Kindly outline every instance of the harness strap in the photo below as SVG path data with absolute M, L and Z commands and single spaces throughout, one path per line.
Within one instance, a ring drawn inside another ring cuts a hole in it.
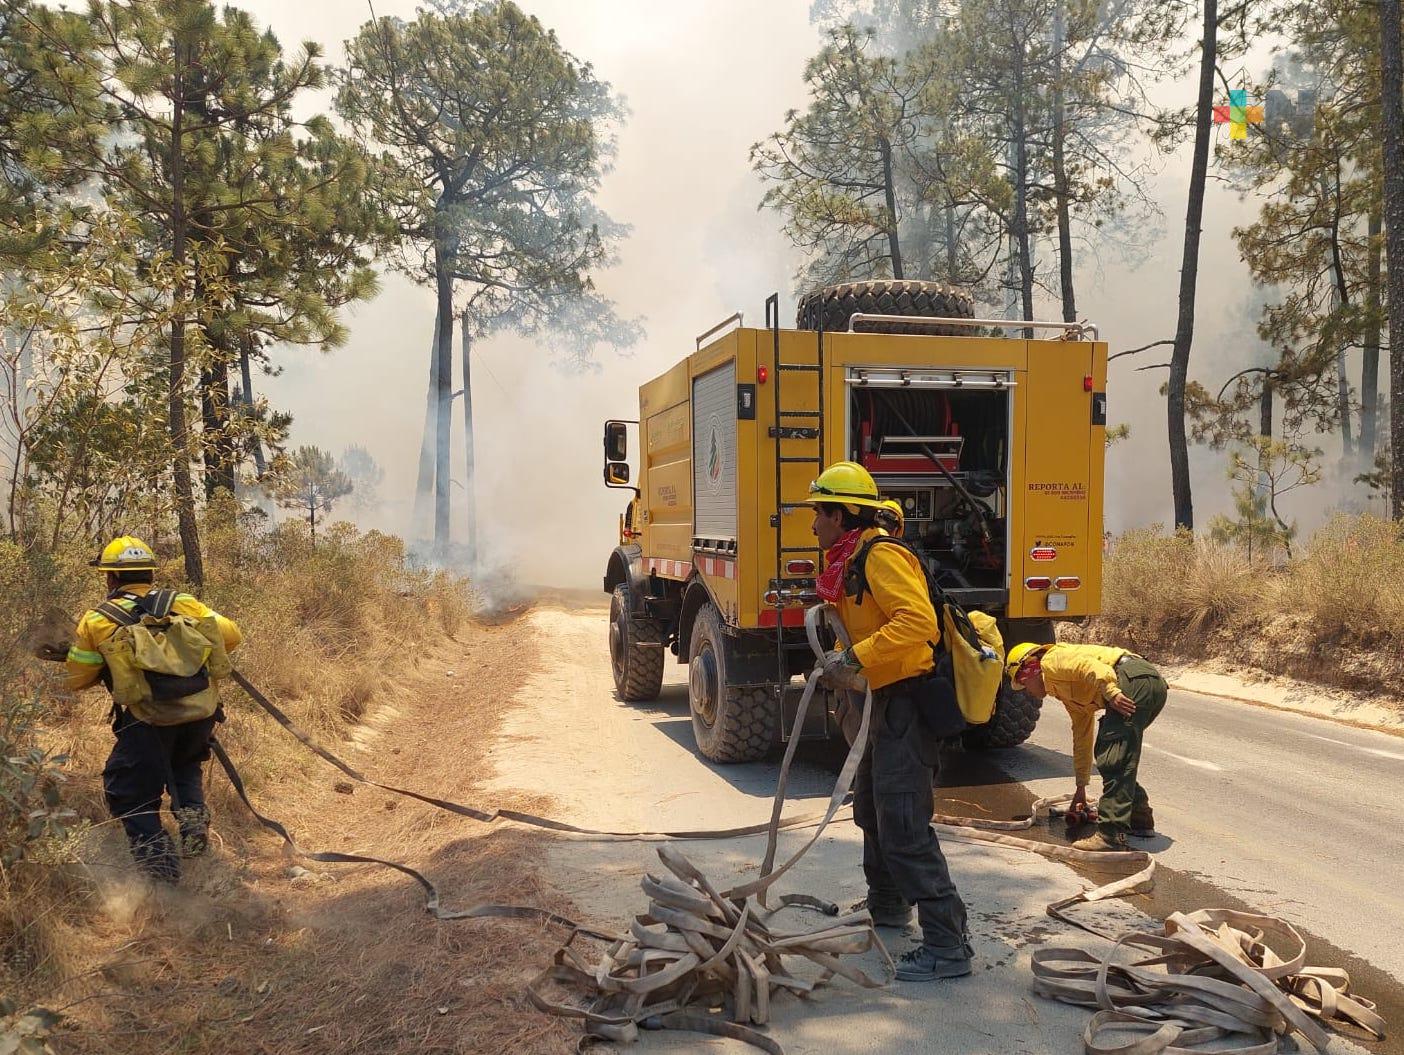
M 125 592 L 98 605 L 94 610 L 102 614 L 119 626 L 130 626 L 139 623 L 144 614 L 157 619 L 163 619 L 169 616 L 177 595 L 176 591 L 168 589 L 156 589 L 142 595 Z M 118 599 L 129 602 L 131 607 L 127 608 L 117 603 Z
M 125 608 L 112 599 L 101 603 L 94 610 L 100 613 L 120 627 L 136 625 L 140 620 L 140 616 L 135 610 Z
M 856 605 L 861 606 L 863 594 L 871 592 L 866 572 L 866 562 L 870 551 L 877 544 L 895 545 L 916 558 L 927 585 L 928 595 L 938 622 L 938 631 L 942 631 L 941 616 L 949 609 L 955 629 L 970 647 L 978 650 L 983 647 L 978 633 L 965 610 L 948 596 L 921 562 L 914 550 L 902 539 L 885 535 L 877 535 L 862 546 L 850 563 L 849 575 L 854 578 L 857 589 Z M 928 641 L 935 662 L 939 662 L 941 653 L 937 642 Z
M 130 595 L 138 608 L 155 619 L 163 619 L 169 616 L 177 595 L 176 591 L 168 589 L 157 589 L 149 592 L 142 596 Z

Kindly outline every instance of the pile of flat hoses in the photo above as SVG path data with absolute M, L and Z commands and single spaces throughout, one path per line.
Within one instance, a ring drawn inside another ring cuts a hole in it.
M 765 855 L 757 879 L 720 892 L 674 845 L 660 847 L 657 854 L 671 876 L 645 875 L 641 885 L 649 900 L 647 910 L 633 921 L 628 935 L 613 944 L 593 963 L 567 942 L 557 953 L 552 966 L 527 989 L 530 1000 L 543 1012 L 583 1020 L 587 1035 L 614 1040 L 634 1040 L 640 1028 L 685 1029 L 732 1037 L 779 1055 L 779 1043 L 751 1027 L 768 1023 L 771 997 L 780 990 L 804 996 L 839 976 L 870 989 L 886 984 L 840 958 L 879 949 L 890 971 L 891 962 L 866 911 L 826 920 L 809 930 L 772 930 L 774 914 L 793 904 L 824 905 L 818 899 L 796 894 L 781 898 L 774 910 L 767 909 L 768 890 L 808 852 L 840 809 L 852 785 L 867 739 L 872 711 L 872 691 L 865 690 L 860 729 L 842 767 L 824 813 L 808 839 L 783 864 L 775 865 L 779 828 L 790 766 L 803 724 L 819 683 L 817 666 L 808 679 L 797 708 L 774 799 Z M 819 659 L 818 619 L 832 616 L 826 605 L 805 613 L 810 642 Z M 545 994 L 548 984 L 564 992 L 557 1000 Z M 699 1012 L 724 1007 L 727 1018 Z M 794 973 L 807 962 L 811 976 Z
M 1271 1055 L 1279 1050 L 1279 1038 L 1297 1032 L 1321 1052 L 1325 1050 L 1330 1037 L 1318 1022 L 1346 1022 L 1378 1038 L 1384 1037 L 1384 1022 L 1370 1001 L 1349 993 L 1349 975 L 1337 969 L 1307 967 L 1305 942 L 1290 924 L 1276 917 L 1216 909 L 1171 914 L 1162 933 L 1127 933 L 1103 956 L 1070 947 L 1038 950 L 1031 956 L 1035 992 L 1053 999 L 1098 1009 L 1084 1029 L 1085 1055 L 1151 1055 L 1200 1051 L 1231 1052 L 1235 1055 Z M 1127 959 L 1126 950 L 1136 950 L 1145 955 Z
M 649 900 L 646 912 L 635 918 L 626 937 L 610 945 L 601 957 L 591 960 L 569 942 L 557 952 L 552 966 L 527 989 L 533 1005 L 546 1013 L 582 1019 L 588 1035 L 616 1041 L 635 1041 L 640 1028 L 685 1029 L 732 1037 L 779 1055 L 780 1043 L 753 1028 L 768 1024 L 772 997 L 781 990 L 804 996 L 839 976 L 866 988 L 879 988 L 887 983 L 842 960 L 842 956 L 880 949 L 890 971 L 891 964 L 866 911 L 827 919 L 812 929 L 779 927 L 754 899 L 734 898 L 720 892 L 673 846 L 657 851 L 669 876 L 646 875 L 641 884 Z M 724 1018 L 708 1013 L 717 1007 L 727 1010 Z M 562 991 L 560 998 L 547 995 L 550 988 Z

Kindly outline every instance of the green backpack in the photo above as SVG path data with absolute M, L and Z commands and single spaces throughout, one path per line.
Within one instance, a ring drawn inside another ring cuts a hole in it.
M 219 705 L 216 681 L 229 675 L 232 669 L 215 615 L 195 619 L 171 610 L 177 595 L 173 590 L 154 590 L 142 595 L 126 593 L 97 606 L 96 610 L 118 626 L 112 635 L 98 645 L 111 677 L 113 703 L 130 711 L 136 718 L 151 725 L 164 726 L 182 724 L 211 717 Z M 119 598 L 132 604 L 130 609 L 116 603 Z

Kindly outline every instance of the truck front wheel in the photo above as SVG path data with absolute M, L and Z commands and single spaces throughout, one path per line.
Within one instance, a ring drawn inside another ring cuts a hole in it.
M 689 705 L 696 742 L 702 755 L 713 761 L 727 763 L 759 761 L 768 754 L 776 739 L 781 711 L 770 686 L 743 687 L 728 684 L 720 614 L 712 603 L 706 602 L 698 612 L 693 626 L 689 652 Z
M 1001 682 L 994 712 L 986 724 L 969 729 L 963 735 L 964 746 L 974 749 L 994 749 L 1015 747 L 1027 740 L 1034 730 L 1041 712 L 1042 701 L 1012 688 L 1007 679 Z
M 664 662 L 663 629 L 656 621 L 633 613 L 630 586 L 620 582 L 612 592 L 609 632 L 610 656 L 615 685 L 620 699 L 629 702 L 657 700 L 661 689 Z

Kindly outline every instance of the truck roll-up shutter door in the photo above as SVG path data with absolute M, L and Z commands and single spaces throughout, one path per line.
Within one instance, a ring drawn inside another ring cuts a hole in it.
M 736 368 L 733 361 L 695 378 L 692 383 L 692 419 L 694 510 L 694 536 L 711 540 L 736 540 L 738 509 L 736 452 L 737 412 Z

